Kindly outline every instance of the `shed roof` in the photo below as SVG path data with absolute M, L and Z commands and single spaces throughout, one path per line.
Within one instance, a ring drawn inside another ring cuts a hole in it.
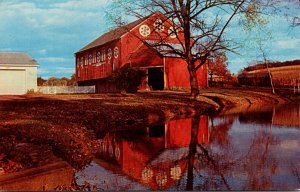
M 115 29 L 104 34 L 93 41 L 78 51 L 77 53 L 82 52 L 95 47 L 103 45 L 107 43 L 118 39 L 122 36 L 127 33 L 132 29 L 140 24 L 152 15 L 154 14 L 152 14 L 148 16 L 137 20 L 126 25 Z
M 19 65 L 38 65 L 38 64 L 28 53 L 22 52 L 0 52 L 0 64 Z

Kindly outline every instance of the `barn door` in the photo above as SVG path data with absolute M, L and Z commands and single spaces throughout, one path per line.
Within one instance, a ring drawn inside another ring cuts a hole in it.
M 163 67 L 158 67 L 156 68 L 149 68 L 148 71 L 148 84 L 152 91 L 153 90 L 164 90 L 164 71 Z

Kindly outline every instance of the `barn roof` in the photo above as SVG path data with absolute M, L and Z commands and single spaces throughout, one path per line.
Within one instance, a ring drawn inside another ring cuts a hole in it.
M 149 16 L 139 19 L 124 26 L 120 27 L 117 28 L 104 34 L 93 41 L 78 51 L 77 53 L 82 52 L 95 47 L 103 45 L 107 43 L 118 39 L 122 37 L 121 36 L 127 33 L 132 29 L 144 21 L 152 15 L 149 15 Z
M 184 52 L 183 45 L 179 43 L 163 43 L 155 41 L 150 40 L 146 40 L 145 42 L 152 47 L 162 55 L 165 57 L 180 57 L 179 55 L 172 52 L 174 50 L 175 50 L 179 52 Z M 197 54 L 197 51 L 195 47 L 193 47 L 192 50 L 192 54 Z
M 22 52 L 0 52 L 0 64 L 19 65 L 25 64 L 26 65 L 38 65 L 38 64 L 28 53 Z

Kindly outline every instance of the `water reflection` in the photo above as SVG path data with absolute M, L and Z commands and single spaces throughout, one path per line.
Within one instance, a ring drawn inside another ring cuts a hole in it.
M 77 173 L 77 183 L 91 182 L 89 178 L 95 178 L 92 183 L 99 189 L 118 189 L 122 190 L 131 189 L 174 190 L 261 190 L 284 189 L 295 189 L 300 188 L 300 165 L 298 160 L 300 156 L 299 148 L 300 126 L 300 103 L 290 106 L 271 108 L 262 112 L 247 112 L 231 115 L 211 117 L 203 116 L 169 121 L 164 124 L 145 128 L 135 132 L 129 131 L 109 132 L 99 137 L 100 148 L 95 161 L 87 169 Z M 91 171 L 96 169 L 103 168 L 107 171 L 93 172 L 91 177 Z M 108 184 L 102 180 L 108 177 L 112 178 Z M 117 184 L 112 182 L 122 178 L 122 182 Z
M 128 129 L 120 131 L 104 131 L 100 129 L 95 129 L 95 135 L 97 135 L 96 144 L 95 160 L 85 168 L 75 173 L 75 182 L 82 187 L 73 189 L 135 190 L 244 190 L 292 190 L 300 188 L 300 139 L 300 102 L 289 105 L 263 108 L 224 115 L 210 116 L 203 115 L 191 118 L 172 120 L 165 123 L 136 129 Z M 3 167 L 8 166 L 10 158 L 21 158 L 20 162 L 30 164 L 29 169 L 22 169 L 16 173 L 12 172 L 2 175 L 0 170 L 0 189 L 11 190 L 37 190 L 72 189 L 67 187 L 74 185 L 74 169 L 61 159 L 56 157 L 52 147 L 21 143 L 6 157 L 1 155 Z M 10 148 L 9 142 L 2 142 L 8 145 L 0 147 Z M 27 158 L 31 161 L 23 161 Z M 44 157 L 39 160 L 39 156 Z M 35 164 L 38 168 L 33 168 Z

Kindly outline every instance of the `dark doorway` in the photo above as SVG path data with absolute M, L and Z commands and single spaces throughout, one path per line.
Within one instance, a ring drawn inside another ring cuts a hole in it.
M 153 90 L 164 90 L 164 71 L 163 67 L 158 67 L 156 68 L 149 68 L 148 71 L 148 84 L 152 91 Z
M 149 137 L 154 138 L 160 138 L 165 136 L 165 125 L 163 124 L 164 125 L 159 125 L 153 126 L 149 128 Z

